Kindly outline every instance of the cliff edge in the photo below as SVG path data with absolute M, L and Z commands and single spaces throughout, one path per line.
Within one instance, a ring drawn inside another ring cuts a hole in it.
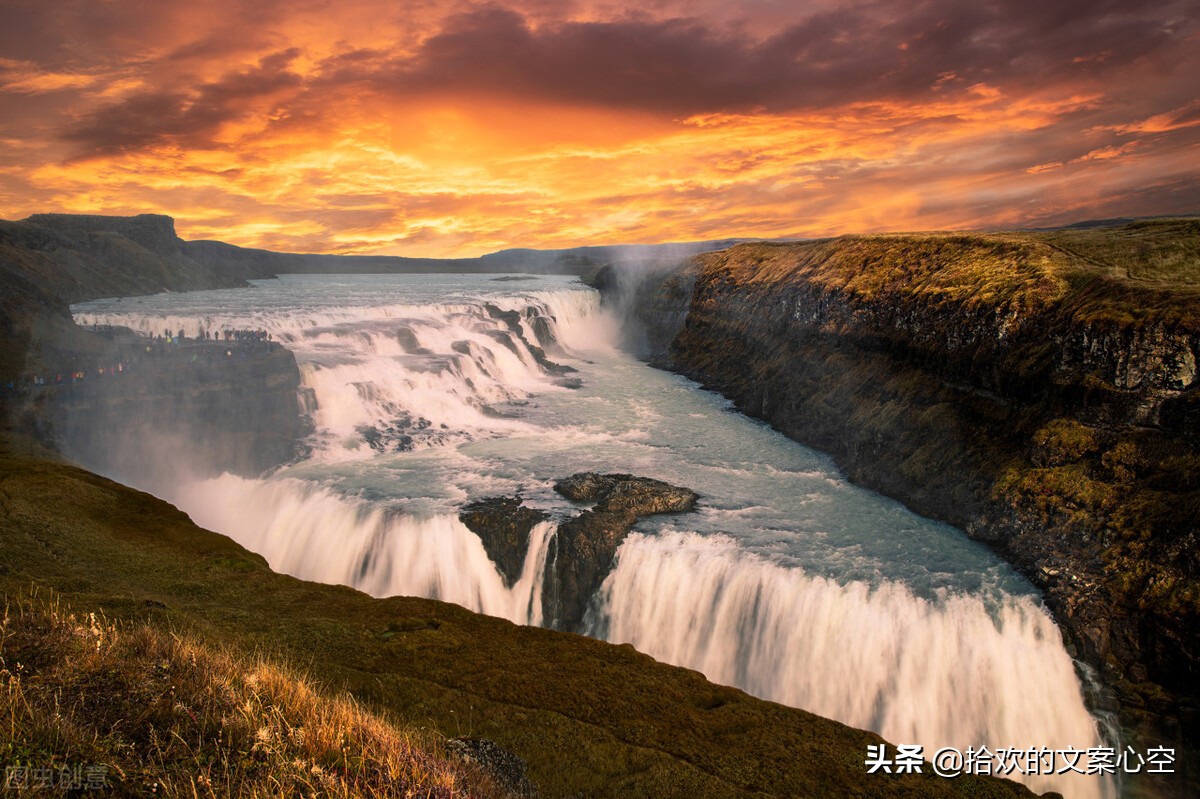
M 0 221 L 0 422 L 10 431 L 38 440 L 81 462 L 133 476 L 186 468 L 256 474 L 295 458 L 299 440 L 308 432 L 298 398 L 301 377 L 293 355 L 278 345 L 190 341 L 165 346 L 120 329 L 95 330 L 74 324 L 70 304 L 103 297 L 247 286 L 246 279 L 274 276 L 248 265 L 204 265 L 187 256 L 170 217 L 148 214 L 130 217 L 38 213 L 20 222 Z M 154 435 L 163 443 L 153 451 L 165 454 L 162 462 L 148 463 L 141 448 L 128 445 Z
M 767 421 L 790 437 L 830 452 L 851 478 L 905 502 L 919 512 L 954 523 L 995 547 L 1040 587 L 1077 656 L 1096 667 L 1116 693 L 1127 732 L 1184 751 L 1184 779 L 1195 786 L 1200 674 L 1200 402 L 1196 367 L 1200 334 L 1200 220 L 1143 221 L 1119 228 L 983 235 L 934 234 L 858 236 L 791 244 L 745 244 L 695 258 L 675 271 L 645 281 L 627 301 L 642 330 L 643 355 L 729 396 L 742 411 Z

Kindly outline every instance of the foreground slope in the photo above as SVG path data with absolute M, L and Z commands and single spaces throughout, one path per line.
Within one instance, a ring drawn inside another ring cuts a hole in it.
M 980 778 L 946 780 L 929 775 L 867 775 L 863 764 L 867 746 L 881 741 L 878 736 L 711 684 L 697 673 L 660 664 L 626 646 L 616 646 L 575 635 L 517 626 L 436 601 L 408 598 L 375 599 L 347 588 L 308 583 L 269 571 L 262 559 L 222 536 L 195 527 L 185 515 L 160 500 L 67 465 L 10 451 L 0 452 L 0 588 L 10 596 L 26 595 L 32 585 L 51 589 L 76 610 L 101 610 L 114 620 L 139 619 L 243 651 L 262 650 L 406 724 L 431 729 L 447 736 L 470 735 L 493 739 L 529 761 L 529 776 L 545 796 L 821 796 L 999 797 L 1032 795 L 1016 783 Z
M 94 613 L 74 615 L 44 591 L 40 597 L 9 599 L 0 627 L 0 699 L 0 758 L 6 765 L 6 787 L 33 794 L 39 788 L 99 790 L 118 794 L 147 792 L 162 797 L 306 795 L 396 797 L 503 797 L 512 796 L 478 766 L 454 754 L 457 743 L 445 744 L 432 736 L 402 732 L 345 697 L 328 697 L 305 678 L 260 658 L 241 657 L 149 624 L 115 623 Z

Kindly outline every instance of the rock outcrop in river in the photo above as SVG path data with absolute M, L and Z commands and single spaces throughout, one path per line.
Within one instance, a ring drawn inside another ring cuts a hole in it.
M 849 476 L 992 544 L 1040 587 L 1074 648 L 1117 692 L 1125 725 L 1146 740 L 1182 750 L 1187 784 L 1195 784 L 1200 668 L 1200 440 L 1196 361 L 1200 348 L 1199 220 L 1137 223 L 1115 230 L 977 236 L 933 235 L 854 237 L 786 245 L 748 244 L 703 256 L 643 284 L 628 301 L 641 328 L 646 357 L 726 394 L 743 410 L 799 441 L 830 451 Z M 1169 795 L 1182 784 L 1177 777 L 1163 790 Z
M 554 486 L 556 491 L 574 502 L 594 502 L 593 507 L 560 524 L 549 554 L 544 595 L 547 606 L 546 620 L 555 629 L 576 630 L 582 624 L 587 605 L 611 569 L 618 547 L 640 517 L 664 513 L 678 513 L 692 510 L 698 498 L 694 492 L 656 480 L 624 474 L 581 473 L 559 481 Z
M 490 559 L 510 586 L 519 579 L 528 551 L 533 527 L 549 517 L 545 512 L 525 506 L 520 497 L 495 497 L 473 502 L 463 507 L 459 519 L 474 533 L 479 536 Z
M 553 629 L 580 630 L 588 604 L 612 568 L 617 549 L 640 517 L 657 514 L 691 512 L 698 498 L 695 492 L 657 480 L 628 474 L 599 474 L 586 471 L 555 482 L 554 490 L 574 503 L 595 503 L 559 525 L 555 538 L 550 543 L 543 589 L 543 617 Z M 526 507 L 519 497 L 497 497 L 473 503 L 463 508 L 459 519 L 481 538 L 490 557 L 510 585 L 519 577 L 527 555 L 533 526 L 549 517 L 547 513 Z

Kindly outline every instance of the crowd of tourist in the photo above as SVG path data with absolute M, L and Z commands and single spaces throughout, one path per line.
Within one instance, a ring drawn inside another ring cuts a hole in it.
M 39 374 L 29 374 L 19 379 L 0 380 L 0 391 L 12 394 L 45 387 L 77 385 L 84 382 L 122 376 L 137 369 L 145 359 L 171 355 L 176 365 L 185 364 L 197 365 L 225 361 L 242 360 L 272 341 L 271 333 L 264 329 L 226 329 L 212 331 L 200 328 L 199 333 L 191 339 L 187 338 L 183 329 L 173 332 L 167 328 L 163 333 L 143 338 L 145 345 L 139 344 L 140 350 L 132 347 L 120 360 L 95 366 L 88 370 L 72 368 Z M 100 333 L 113 333 L 117 328 L 92 325 L 92 331 Z M 198 344 L 215 344 L 218 346 L 194 346 Z
M 201 327 L 194 341 L 212 341 L 245 344 L 268 342 L 272 340 L 271 333 L 264 329 L 224 329 L 220 331 L 211 331 Z M 161 337 L 156 334 L 153 338 L 157 340 L 164 340 L 169 343 L 179 343 L 187 340 L 184 329 L 180 328 L 174 335 L 170 329 L 166 329 Z

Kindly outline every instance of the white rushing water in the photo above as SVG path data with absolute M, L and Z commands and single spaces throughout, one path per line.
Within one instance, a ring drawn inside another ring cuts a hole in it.
M 1031 587 L 991 553 L 953 528 L 916 516 L 895 502 L 848 484 L 827 459 L 730 410 L 727 402 L 683 379 L 649 368 L 616 349 L 617 325 L 601 310 L 596 293 L 563 276 L 499 282 L 485 276 L 291 276 L 236 290 L 99 301 L 74 308 L 80 323 L 122 324 L 147 333 L 262 328 L 294 352 L 315 402 L 309 458 L 255 480 L 227 475 L 175 485 L 165 494 L 203 526 L 228 534 L 284 572 L 308 579 L 347 584 L 380 596 L 404 594 L 438 598 L 521 623 L 542 624 L 542 583 L 554 521 L 536 526 L 520 580 L 507 587 L 476 536 L 458 520 L 457 509 L 470 500 L 517 493 L 561 519 L 570 507 L 550 490 L 554 480 L 580 470 L 631 472 L 690 487 L 703 497 L 697 513 L 644 519 L 619 550 L 616 565 L 589 610 L 587 633 L 632 645 L 662 660 L 700 670 L 712 680 L 878 732 L 896 743 L 923 743 L 927 757 L 942 746 L 1086 748 L 1102 744 L 1060 634 Z M 1094 777 L 1025 777 L 1031 788 L 1091 799 L 1115 795 L 1113 785 Z

